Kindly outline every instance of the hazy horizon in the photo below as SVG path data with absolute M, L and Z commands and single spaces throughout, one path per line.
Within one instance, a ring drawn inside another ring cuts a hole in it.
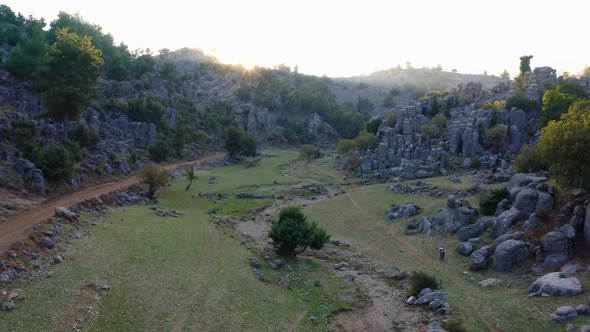
M 101 26 L 104 32 L 113 34 L 117 43 L 124 42 L 131 49 L 150 48 L 155 52 L 160 49 L 198 48 L 218 58 L 221 62 L 239 64 L 249 67 L 256 65 L 269 67 L 283 63 L 292 67 L 296 65 L 302 73 L 335 77 L 361 75 L 410 63 L 414 67 L 434 67 L 440 64 L 446 72 L 455 69 L 461 73 L 498 75 L 506 68 L 513 77 L 518 71 L 518 58 L 522 55 L 534 55 L 531 67 L 550 66 L 557 69 L 558 73 L 565 71 L 576 74 L 590 63 L 590 45 L 580 40 L 580 33 L 586 29 L 590 3 L 578 0 L 555 4 L 548 1 L 524 1 L 518 2 L 503 0 L 485 4 L 462 0 L 442 2 L 428 1 L 395 4 L 388 1 L 366 1 L 361 5 L 353 2 L 333 1 L 284 1 L 280 7 L 274 1 L 200 1 L 189 4 L 176 0 L 168 0 L 165 7 L 158 1 L 103 2 L 62 0 L 49 1 L 31 0 L 7 0 L 5 4 L 26 16 L 43 17 L 48 23 L 56 18 L 59 11 L 78 13 L 87 21 Z

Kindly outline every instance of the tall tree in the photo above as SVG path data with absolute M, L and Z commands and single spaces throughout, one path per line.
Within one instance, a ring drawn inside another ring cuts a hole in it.
M 47 70 L 43 72 L 43 79 L 46 89 L 43 95 L 48 111 L 48 115 L 59 121 L 64 121 L 66 128 L 66 139 L 67 137 L 67 121 L 73 119 L 77 119 L 95 94 L 96 88 L 96 81 L 99 75 L 100 66 L 103 65 L 102 51 L 92 46 L 91 38 L 87 36 L 81 37 L 75 33 L 70 33 L 67 28 L 56 30 L 56 42 L 50 47 L 47 65 Z
M 542 129 L 538 147 L 539 151 L 545 160 L 550 163 L 553 171 L 557 177 L 558 181 L 564 184 L 575 185 L 586 188 L 590 187 L 590 168 L 587 167 L 590 162 L 590 101 L 585 100 L 583 101 L 578 101 L 571 106 L 568 112 L 562 115 L 559 121 L 550 121 L 546 127 Z
M 45 33 L 40 26 L 39 28 L 32 31 L 30 36 L 23 41 L 18 43 L 11 51 L 6 66 L 7 70 L 20 79 L 33 79 L 33 82 L 37 80 L 47 60 L 48 45 L 45 37 Z

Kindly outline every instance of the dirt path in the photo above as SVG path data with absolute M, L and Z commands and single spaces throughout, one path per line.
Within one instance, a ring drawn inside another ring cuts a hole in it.
M 462 297 L 469 305 L 472 312 L 476 314 L 480 321 L 484 323 L 486 327 L 489 331 L 497 331 L 498 329 L 489 321 L 487 317 L 473 301 L 473 295 L 470 289 L 462 286 L 463 283 L 458 278 L 439 266 L 438 264 L 429 264 L 430 259 L 426 259 L 422 253 L 407 239 L 401 237 L 383 223 L 383 230 L 393 237 L 402 245 L 406 248 L 414 260 L 427 264 L 441 274 L 445 275 L 455 283 L 462 291 Z M 352 205 L 357 210 L 368 219 L 373 219 L 373 216 L 362 208 L 354 199 L 351 194 L 346 194 Z
M 141 179 L 137 174 L 126 178 L 119 179 L 88 187 L 76 192 L 49 200 L 30 210 L 24 212 L 5 221 L 0 224 L 0 252 L 8 251 L 13 243 L 26 239 L 29 230 L 35 225 L 45 220 L 53 215 L 56 207 L 69 207 L 79 202 L 99 196 L 114 191 L 126 188 L 132 185 L 140 183 Z M 161 166 L 162 169 L 169 170 L 188 165 L 198 164 L 221 156 L 220 153 L 197 160 L 177 163 Z

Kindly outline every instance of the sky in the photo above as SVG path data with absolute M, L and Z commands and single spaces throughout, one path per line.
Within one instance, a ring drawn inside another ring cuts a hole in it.
M 488 1 L 466 0 L 381 0 L 334 1 L 330 0 L 202 0 L 130 1 L 42 0 L 2 0 L 3 3 L 26 16 L 43 17 L 48 22 L 56 18 L 59 12 L 80 13 L 85 20 L 100 25 L 104 31 L 112 34 L 117 42 L 125 42 L 131 49 L 150 48 L 153 52 L 163 48 L 176 49 L 186 47 L 202 49 L 205 53 L 215 55 L 224 63 L 235 63 L 250 67 L 256 65 L 269 67 L 282 63 L 299 68 L 299 72 L 333 77 L 359 75 L 410 63 L 414 67 L 433 67 L 440 64 L 444 70 L 456 69 L 462 73 L 480 74 L 484 72 L 499 75 L 505 68 L 514 76 L 518 71 L 520 55 L 533 55 L 531 67 L 550 66 L 561 72 L 577 73 L 590 63 L 590 44 L 587 39 L 590 22 L 590 0 L 551 1 L 543 0 L 500 0 Z

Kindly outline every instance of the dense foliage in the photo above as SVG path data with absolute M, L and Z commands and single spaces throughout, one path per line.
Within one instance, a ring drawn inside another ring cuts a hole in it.
M 547 169 L 548 165 L 547 163 L 539 151 L 538 146 L 536 145 L 526 145 L 522 146 L 518 154 L 515 159 L 514 164 L 516 172 L 521 173 L 529 173 L 536 172 Z
M 415 296 L 419 295 L 420 291 L 425 288 L 429 288 L 434 290 L 439 288 L 439 284 L 435 278 L 425 272 L 417 271 L 418 272 L 413 272 L 410 278 L 410 296 Z
M 504 199 L 509 198 L 509 192 L 505 187 L 500 189 L 495 189 L 488 192 L 482 193 L 479 198 L 479 211 L 482 215 L 487 216 L 494 216 L 498 203 Z
M 319 227 L 316 222 L 309 222 L 299 207 L 291 206 L 280 211 L 279 219 L 272 224 L 268 235 L 278 247 L 277 252 L 281 255 L 287 257 L 293 257 L 300 254 L 308 248 L 317 249 L 321 249 L 330 237 L 323 228 Z
M 235 127 L 231 127 L 226 130 L 225 135 L 225 141 L 224 146 L 230 157 L 234 157 L 240 154 L 245 156 L 249 156 L 251 157 L 256 156 L 256 152 L 257 148 L 256 143 L 254 137 L 244 132 L 244 130 L 240 128 Z
M 56 40 L 49 50 L 47 67 L 42 76 L 46 88 L 43 96 L 50 116 L 58 120 L 66 122 L 77 118 L 84 111 L 90 100 L 96 94 L 96 80 L 99 75 L 99 68 L 104 63 L 101 57 L 102 52 L 92 46 L 90 37 L 81 37 L 75 33 L 70 33 L 66 27 L 55 32 Z
M 148 190 L 147 195 L 149 199 L 153 199 L 158 189 L 164 186 L 168 183 L 168 176 L 166 170 L 160 170 L 156 165 L 152 164 L 147 164 L 143 169 L 140 175 L 142 179 L 143 183 L 148 184 Z
M 303 145 L 300 150 L 300 154 L 302 158 L 304 158 L 309 162 L 313 159 L 318 158 L 320 155 L 320 151 L 315 146 L 307 144 L 308 145 Z
M 585 100 L 576 102 L 569 108 L 568 112 L 562 115 L 559 121 L 550 121 L 548 125 L 542 129 L 538 148 L 543 158 L 549 162 L 552 170 L 560 183 L 568 185 L 573 185 L 586 188 L 590 187 L 590 168 L 586 167 L 590 164 L 590 101 Z
M 546 126 L 549 121 L 554 120 L 559 120 L 560 116 L 566 112 L 572 104 L 579 100 L 586 99 L 588 98 L 588 94 L 582 86 L 574 82 L 561 82 L 554 89 L 546 91 L 542 99 L 542 110 L 540 120 L 541 126 Z

